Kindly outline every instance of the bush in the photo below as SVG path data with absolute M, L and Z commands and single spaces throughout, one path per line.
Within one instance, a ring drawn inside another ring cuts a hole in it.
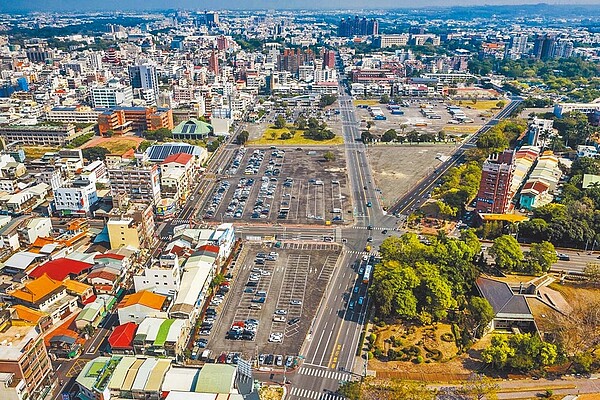
M 453 342 L 454 340 L 454 335 L 451 333 L 445 333 L 440 336 L 440 339 L 445 342 Z
M 394 361 L 399 359 L 400 357 L 401 359 L 401 353 L 396 351 L 393 349 L 389 349 L 387 354 L 389 362 L 390 361 Z
M 369 360 L 373 359 L 374 356 L 372 352 L 370 351 L 368 352 L 367 353 L 367 359 Z
M 375 333 L 371 333 L 368 337 L 367 341 L 368 340 L 371 343 L 375 343 L 376 339 L 377 339 L 377 335 Z
M 425 361 L 424 360 L 423 356 L 420 355 L 416 357 L 413 361 L 413 362 L 417 364 L 421 364 Z
M 407 354 L 413 356 L 417 356 L 421 355 L 421 349 L 418 347 L 413 345 L 408 348 L 405 348 L 403 351 Z
M 383 350 L 381 348 L 377 347 L 374 349 L 373 356 L 379 359 L 383 357 L 384 355 Z

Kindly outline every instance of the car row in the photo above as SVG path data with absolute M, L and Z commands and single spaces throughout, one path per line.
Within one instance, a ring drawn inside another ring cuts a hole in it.
M 216 362 L 219 363 L 234 364 L 238 364 L 240 358 L 240 354 L 235 352 L 231 352 L 233 353 L 221 353 L 221 355 L 217 358 Z
M 230 186 L 230 181 L 222 181 L 219 186 L 215 191 L 210 206 L 206 209 L 204 217 L 207 219 L 213 218 L 226 193 Z
M 265 151 L 257 149 L 253 151 L 247 162 L 247 165 L 245 169 L 244 174 L 249 175 L 251 174 L 256 175 L 259 171 L 265 155 Z
M 231 166 L 228 171 L 228 175 L 233 175 L 237 174 L 240 165 L 243 158 L 247 151 L 248 150 L 244 147 L 237 149 L 231 165 Z
M 259 325 L 259 321 L 255 319 L 248 319 L 244 321 L 238 321 L 233 323 L 230 330 L 227 333 L 226 338 L 232 340 L 254 340 Z
M 297 361 L 294 356 L 289 356 L 285 357 L 281 355 L 267 354 L 260 354 L 258 358 L 258 365 L 273 365 L 281 367 L 285 365 L 286 368 L 291 368 L 297 365 Z

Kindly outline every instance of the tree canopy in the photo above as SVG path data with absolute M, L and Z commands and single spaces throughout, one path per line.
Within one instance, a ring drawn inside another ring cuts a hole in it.
M 482 351 L 482 359 L 485 363 L 489 364 L 498 369 L 512 368 L 517 370 L 526 371 L 537 369 L 554 364 L 558 355 L 556 345 L 542 341 L 537 334 L 515 334 L 510 336 L 504 335 L 496 335 L 492 337 L 491 345 Z

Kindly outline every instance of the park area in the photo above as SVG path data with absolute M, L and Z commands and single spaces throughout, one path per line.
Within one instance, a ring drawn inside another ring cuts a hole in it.
M 471 368 L 479 365 L 479 361 L 471 359 L 467 353 L 460 354 L 455 342 L 455 338 L 450 324 L 440 323 L 424 326 L 419 326 L 407 323 L 399 322 L 393 324 L 381 326 L 371 325 L 370 334 L 367 335 L 365 343 L 367 348 L 374 356 L 369 362 L 369 369 L 376 371 L 378 377 L 384 377 L 421 380 L 442 381 L 463 380 L 471 373 Z
M 247 145 L 252 145 L 259 146 L 263 145 L 274 146 L 283 146 L 287 145 L 291 146 L 308 145 L 335 145 L 342 144 L 343 140 L 341 136 L 335 136 L 334 138 L 326 140 L 315 140 L 308 138 L 304 135 L 304 130 L 295 129 L 289 125 L 279 129 L 272 126 L 267 127 L 261 137 L 255 140 L 248 141 Z

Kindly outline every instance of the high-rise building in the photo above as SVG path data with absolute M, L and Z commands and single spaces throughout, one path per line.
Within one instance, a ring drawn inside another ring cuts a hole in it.
M 229 44 L 228 39 L 223 35 L 221 35 L 216 38 L 217 49 L 221 51 L 223 50 L 227 50 L 229 46 Z
M 146 96 L 154 94 L 154 99 L 145 99 L 155 103 L 159 93 L 158 76 L 156 70 L 156 66 L 145 64 L 143 65 L 139 65 L 131 66 L 128 68 L 130 84 L 135 89 L 139 89 L 146 94 Z
M 219 61 L 218 56 L 213 47 L 209 60 L 209 70 L 213 72 L 214 72 L 215 76 L 219 74 Z
M 341 20 L 338 25 L 338 36 L 343 37 L 363 36 L 374 35 L 378 35 L 378 21 L 374 19 L 367 20 L 366 17 L 361 18 L 357 16 L 353 19 L 350 18 Z
M 300 65 L 314 64 L 315 59 L 315 55 L 312 50 L 308 49 L 304 50 L 299 48 L 297 49 L 284 49 L 283 54 L 278 56 L 278 65 L 280 71 L 288 71 L 294 74 L 298 74 Z
M 512 179 L 514 154 L 513 150 L 507 150 L 501 153 L 492 154 L 483 164 L 482 175 L 480 186 L 476 199 L 476 211 L 480 213 L 494 213 L 501 214 L 506 212 L 511 201 L 509 191 Z
M 509 42 L 505 48 L 505 58 L 510 59 L 517 59 L 521 58 L 521 56 L 527 52 L 528 35 L 524 34 L 515 34 L 510 37 Z
M 108 82 L 106 86 L 102 86 L 94 87 L 90 90 L 92 106 L 96 108 L 110 108 L 118 106 L 131 106 L 133 101 L 133 92 L 131 87 L 123 85 L 117 79 L 113 79 Z
M 553 57 L 552 52 L 554 48 L 556 40 L 556 36 L 553 34 L 541 34 L 536 36 L 534 44 L 533 54 L 536 59 L 546 60 Z
M 322 66 L 325 68 L 326 67 L 333 69 L 335 68 L 336 60 L 336 56 L 335 51 L 328 49 L 324 51 L 323 58 L 323 62 Z

